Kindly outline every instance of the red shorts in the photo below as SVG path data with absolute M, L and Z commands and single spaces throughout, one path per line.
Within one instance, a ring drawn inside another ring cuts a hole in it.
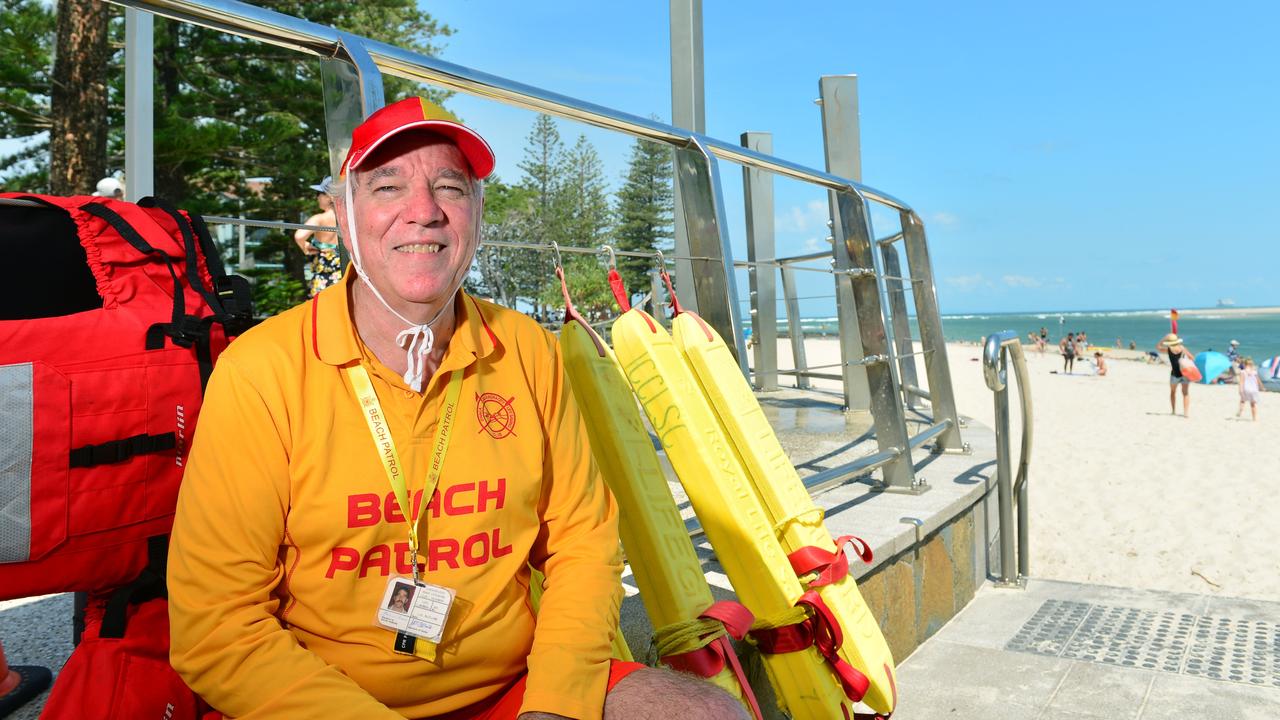
M 431 720 L 515 720 L 519 713 L 523 698 L 527 677 L 527 672 L 506 689 L 485 700 L 449 713 L 432 718 Z M 642 663 L 621 661 L 614 659 L 611 663 L 607 689 L 612 690 L 618 682 L 635 671 L 647 667 Z

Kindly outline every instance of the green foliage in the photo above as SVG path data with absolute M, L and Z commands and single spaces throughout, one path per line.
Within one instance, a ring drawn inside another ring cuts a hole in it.
M 288 309 L 307 299 L 307 289 L 302 281 L 288 274 L 277 271 L 261 271 L 251 270 L 244 273 L 255 281 L 254 308 L 256 315 L 260 317 L 270 316 Z
M 618 311 L 607 281 L 607 270 L 598 257 L 577 255 L 571 258 L 565 258 L 566 279 L 572 301 L 581 314 L 590 321 L 602 319 L 615 315 Z M 559 280 L 554 275 L 542 285 L 537 298 L 543 305 L 563 311 L 564 301 Z
M 643 252 L 666 251 L 674 237 L 673 217 L 674 205 L 672 183 L 673 155 L 670 147 L 638 139 L 633 148 L 623 186 L 618 192 L 616 213 L 618 222 L 615 235 L 617 249 Z M 647 286 L 647 274 L 654 262 L 643 258 L 618 257 L 618 269 L 629 289 L 634 290 Z
M 561 199 L 559 204 L 562 208 L 564 229 L 560 244 L 583 247 L 598 245 L 607 240 L 612 221 L 602 163 L 597 152 L 585 136 L 580 135 L 574 146 L 563 154 L 558 165 L 562 176 Z
M 599 155 L 585 136 L 580 136 L 572 148 L 564 149 L 555 120 L 539 114 L 529 132 L 523 161 L 519 165 L 523 175 L 519 184 L 504 197 L 503 214 L 499 217 L 486 213 L 492 224 L 485 229 L 490 239 L 547 245 L 554 242 L 563 246 L 596 247 L 609 241 L 612 224 L 607 188 Z M 546 287 L 554 278 L 554 262 L 549 252 L 526 250 L 491 255 L 483 261 L 491 265 L 490 258 L 503 257 L 502 282 L 510 285 L 510 294 L 534 305 L 539 312 L 548 304 L 560 305 L 559 294 L 546 292 Z M 586 273 L 585 264 L 578 269 Z
M 39 0 L 0 0 L 0 137 L 26 137 L 49 129 L 48 100 L 52 74 L 55 19 L 53 7 Z

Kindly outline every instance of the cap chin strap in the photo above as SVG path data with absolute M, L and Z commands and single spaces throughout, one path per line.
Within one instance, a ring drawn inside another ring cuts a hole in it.
M 346 206 L 348 210 L 348 227 L 351 237 L 354 267 L 358 275 L 384 307 L 409 327 L 396 335 L 396 344 L 406 350 L 406 370 L 402 378 L 415 392 L 422 392 L 426 375 L 426 360 L 434 345 L 434 334 L 432 326 L 450 305 L 452 297 L 465 277 L 465 273 L 454 283 L 446 297 L 446 301 L 427 323 L 417 324 L 404 317 L 387 302 L 363 269 L 356 225 L 351 187 L 354 180 L 348 177 L 345 189 Z

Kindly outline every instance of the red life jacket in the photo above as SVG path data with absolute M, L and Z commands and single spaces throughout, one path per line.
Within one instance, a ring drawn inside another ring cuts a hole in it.
M 0 287 L 0 516 L 0 600 L 63 591 L 98 591 L 129 583 L 147 564 L 147 538 L 170 532 L 178 488 L 209 370 L 230 337 L 249 325 L 248 290 L 242 278 L 227 278 L 201 219 L 149 198 L 135 204 L 103 198 L 0 194 L 0 198 L 35 200 L 41 207 L 0 206 L 0 260 L 7 273 Z
M 164 536 L 149 541 L 150 562 L 139 577 L 129 584 L 108 594 L 91 593 L 84 611 L 84 629 L 80 641 L 59 673 L 41 714 L 42 718 L 98 718 L 102 720 L 133 720 L 137 718 L 153 718 L 157 720 L 196 720 L 210 710 L 181 679 L 169 663 L 169 629 L 164 570 L 167 540 Z

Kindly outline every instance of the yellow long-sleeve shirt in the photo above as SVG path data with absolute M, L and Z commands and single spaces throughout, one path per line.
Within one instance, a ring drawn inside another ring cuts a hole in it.
M 172 664 L 197 693 L 231 717 L 423 718 L 464 707 L 499 691 L 527 668 L 529 676 L 522 711 L 542 710 L 582 719 L 600 717 L 621 593 L 616 508 L 591 459 L 582 420 L 565 380 L 557 340 L 524 316 L 458 293 L 458 324 L 438 370 L 420 395 L 371 355 L 357 339 L 349 309 L 350 271 L 345 281 L 244 334 L 222 355 L 210 381 L 178 503 L 169 561 Z M 394 633 L 374 624 L 389 575 L 411 575 L 407 529 L 344 367 L 358 362 L 368 369 L 391 430 L 419 516 L 423 580 L 458 591 L 435 662 L 393 652 Z M 451 370 L 465 367 L 459 411 L 436 495 L 421 502 L 429 450 Z M 537 622 L 528 601 L 529 563 L 547 574 Z

